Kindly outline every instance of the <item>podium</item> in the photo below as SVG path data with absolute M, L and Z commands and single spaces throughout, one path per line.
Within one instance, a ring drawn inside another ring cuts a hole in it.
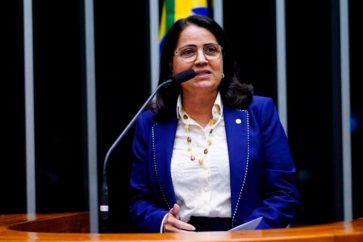
M 0 215 L 0 241 L 30 241 L 34 242 L 39 241 L 145 241 L 161 241 L 165 240 L 170 241 L 227 241 L 234 242 L 238 241 L 261 242 L 271 241 L 278 242 L 282 241 L 286 242 L 300 242 L 304 241 L 315 242 L 333 242 L 337 241 L 352 242 L 356 242 L 363 241 L 363 218 L 347 222 L 339 222 L 319 225 L 315 225 L 281 229 L 257 230 L 225 232 L 204 232 L 182 233 L 167 233 L 163 234 L 155 233 L 105 233 L 101 234 L 89 233 L 89 215 L 84 211 L 79 213 L 39 214 L 30 217 L 25 214 L 18 214 Z

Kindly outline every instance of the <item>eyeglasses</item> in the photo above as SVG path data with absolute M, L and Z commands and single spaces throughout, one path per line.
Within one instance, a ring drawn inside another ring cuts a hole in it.
M 193 45 L 189 45 L 185 46 L 180 48 L 181 49 L 176 50 L 174 54 L 179 57 L 182 61 L 187 62 L 192 62 L 196 60 L 198 54 L 198 50 L 197 46 Z M 203 47 L 203 53 L 206 59 L 209 60 L 213 60 L 218 59 L 222 51 L 222 47 L 218 44 L 212 43 L 208 43 L 210 44 L 205 44 Z

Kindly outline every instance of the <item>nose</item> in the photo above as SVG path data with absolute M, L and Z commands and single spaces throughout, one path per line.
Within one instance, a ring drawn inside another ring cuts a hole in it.
M 197 57 L 196 58 L 195 63 L 206 63 L 207 61 L 206 56 L 205 58 L 204 50 L 202 49 L 198 49 L 197 53 Z

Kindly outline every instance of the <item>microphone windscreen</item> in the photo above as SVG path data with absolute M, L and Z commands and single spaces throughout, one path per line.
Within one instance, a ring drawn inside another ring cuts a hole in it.
M 174 75 L 172 78 L 176 83 L 180 84 L 184 82 L 189 80 L 190 79 L 194 78 L 196 74 L 194 70 L 192 69 L 188 69 L 188 70 L 180 72 Z

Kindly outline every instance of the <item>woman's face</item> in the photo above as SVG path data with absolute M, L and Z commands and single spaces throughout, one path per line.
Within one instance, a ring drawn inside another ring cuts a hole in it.
M 183 90 L 189 92 L 217 91 L 219 85 L 221 81 L 223 73 L 223 57 L 222 50 L 213 34 L 207 29 L 193 25 L 189 25 L 181 32 L 176 47 L 175 52 L 171 66 L 172 73 L 175 74 L 185 70 L 191 68 L 196 72 L 196 76 L 192 79 L 186 82 L 182 83 Z

